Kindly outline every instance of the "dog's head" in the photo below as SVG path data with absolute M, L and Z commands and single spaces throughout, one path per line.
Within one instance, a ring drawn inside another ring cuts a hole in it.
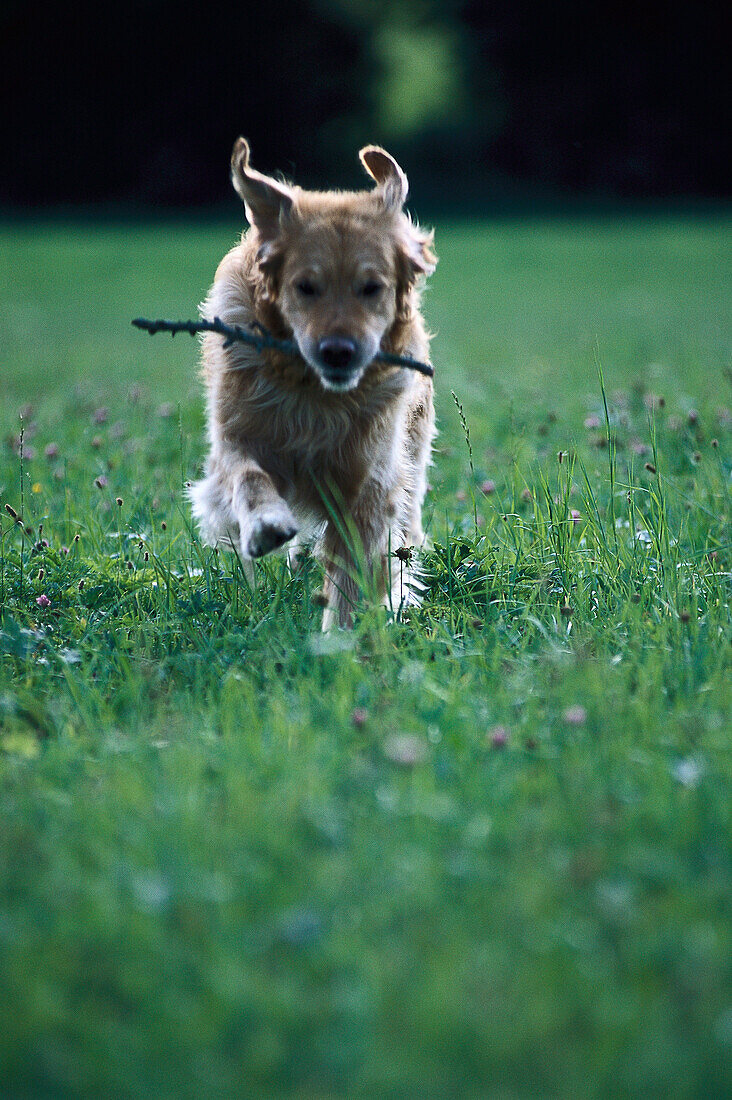
M 245 203 L 248 220 L 258 236 L 258 262 L 267 294 L 294 338 L 302 356 L 327 389 L 345 391 L 355 388 L 381 347 L 384 338 L 396 324 L 408 321 L 414 306 L 413 291 L 419 277 L 431 273 L 437 261 L 431 250 L 432 236 L 415 225 L 403 211 L 408 189 L 407 177 L 393 158 L 384 150 L 370 145 L 359 151 L 362 164 L 377 185 L 368 193 L 310 192 L 279 182 L 250 168 L 248 143 L 240 137 L 234 147 L 231 164 L 233 185 Z

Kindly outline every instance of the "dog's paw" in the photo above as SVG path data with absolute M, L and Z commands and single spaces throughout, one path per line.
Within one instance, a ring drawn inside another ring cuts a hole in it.
M 303 568 L 307 558 L 307 551 L 296 539 L 290 543 L 287 549 L 287 559 L 290 571 L 294 575 Z
M 242 548 L 246 557 L 257 558 L 265 555 L 281 547 L 296 535 L 298 529 L 294 519 L 287 508 L 279 510 L 268 511 L 254 517 L 248 527 L 246 538 L 242 539 Z

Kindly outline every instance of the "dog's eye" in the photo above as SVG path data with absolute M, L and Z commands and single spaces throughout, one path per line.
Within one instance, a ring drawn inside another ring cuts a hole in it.
M 314 284 L 308 280 L 302 280 L 296 284 L 297 291 L 302 295 L 308 297 L 316 296 L 317 290 Z
M 361 289 L 361 295 L 368 298 L 373 298 L 379 293 L 382 288 L 381 284 L 375 280 L 371 280 L 364 285 Z

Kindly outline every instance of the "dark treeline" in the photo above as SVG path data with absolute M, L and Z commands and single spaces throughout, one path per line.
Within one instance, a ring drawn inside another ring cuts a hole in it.
M 256 164 L 267 170 L 280 169 L 306 183 L 353 185 L 360 178 L 354 152 L 365 141 L 381 141 L 406 159 L 415 182 L 458 201 L 498 179 L 562 193 L 607 196 L 724 196 L 727 192 L 728 137 L 723 16 L 680 7 L 531 3 L 525 0 L 274 0 L 258 5 L 138 0 L 111 8 L 86 2 L 43 9 L 22 0 L 7 0 L 0 15 L 1 140 L 0 203 L 7 207 L 106 202 L 172 206 L 216 203 L 228 196 L 227 157 L 234 138 L 244 132 L 252 142 Z

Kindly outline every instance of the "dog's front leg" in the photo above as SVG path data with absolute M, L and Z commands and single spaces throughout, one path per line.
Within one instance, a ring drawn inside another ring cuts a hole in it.
M 251 458 L 242 458 L 232 478 L 233 489 L 232 502 L 239 529 L 239 543 L 241 554 L 248 559 L 258 558 L 282 546 L 296 535 L 298 528 L 295 519 L 287 503 L 279 494 L 271 477 Z
M 360 587 L 356 579 L 356 566 L 353 556 L 340 537 L 329 529 L 325 540 L 326 570 L 323 589 L 324 600 L 326 605 L 323 612 L 322 629 L 327 632 L 338 626 L 346 629 L 353 626 L 354 614 Z
M 382 600 L 387 589 L 389 529 L 386 517 L 393 512 L 380 487 L 367 487 L 347 518 L 331 519 L 327 525 L 324 540 L 325 575 L 324 592 L 326 605 L 323 617 L 323 630 L 327 631 L 337 625 L 348 629 L 353 625 L 354 611 L 363 590 Z
M 248 575 L 252 579 L 251 560 L 278 548 L 291 539 L 297 533 L 297 524 L 287 503 L 278 492 L 273 480 L 252 457 L 240 450 L 223 449 L 209 459 L 206 478 L 192 485 L 189 491 L 194 515 L 199 525 L 204 541 L 212 545 L 238 546 Z

